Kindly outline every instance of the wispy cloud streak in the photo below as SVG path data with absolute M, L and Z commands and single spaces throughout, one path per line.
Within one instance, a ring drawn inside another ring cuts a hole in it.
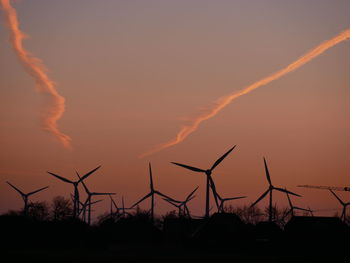
M 329 40 L 325 41 L 302 56 L 295 61 L 278 71 L 248 86 L 237 92 L 232 93 L 219 99 L 205 112 L 190 120 L 190 124 L 183 126 L 174 138 L 162 144 L 156 146 L 147 152 L 146 152 L 139 156 L 141 158 L 155 153 L 167 148 L 175 145 L 183 141 L 192 133 L 196 131 L 202 122 L 207 120 L 213 117 L 233 101 L 241 96 L 249 93 L 258 88 L 266 85 L 273 81 L 278 79 L 287 74 L 290 73 L 304 65 L 334 46 L 350 38 L 350 29 L 347 29 L 336 36 Z
M 26 36 L 20 29 L 16 10 L 11 5 L 9 0 L 1 0 L 1 5 L 4 11 L 10 31 L 10 41 L 15 52 L 25 69 L 36 82 L 37 91 L 50 95 L 51 103 L 47 115 L 44 120 L 44 129 L 51 133 L 67 148 L 71 148 L 71 138 L 67 135 L 63 133 L 58 129 L 57 122 L 62 116 L 65 110 L 65 98 L 60 95 L 57 91 L 54 82 L 50 79 L 46 73 L 47 71 L 41 61 L 26 50 L 23 46 L 23 41 Z

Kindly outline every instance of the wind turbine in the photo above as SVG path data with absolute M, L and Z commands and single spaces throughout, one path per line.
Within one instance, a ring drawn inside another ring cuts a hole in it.
M 222 198 L 218 193 L 216 189 L 216 187 L 214 182 L 213 179 L 210 183 L 210 186 L 213 192 L 216 202 L 218 212 L 224 213 L 224 203 L 227 201 L 239 199 L 246 198 L 246 196 L 235 197 L 229 198 Z M 218 198 L 220 202 L 220 205 L 217 200 Z
M 208 218 L 209 216 L 209 202 L 210 204 L 209 189 L 210 185 L 214 186 L 214 184 L 213 180 L 211 176 L 212 172 L 227 156 L 236 146 L 237 145 L 235 145 L 222 156 L 218 159 L 214 163 L 211 168 L 206 170 L 186 165 L 175 162 L 170 162 L 174 164 L 193 171 L 196 172 L 205 173 L 206 177 L 206 189 L 205 208 L 205 217 Z M 216 204 L 218 207 L 218 201 L 215 194 L 215 193 L 212 187 L 212 189 Z
M 246 196 L 233 197 L 229 198 L 222 198 L 216 191 L 216 196 L 217 196 L 220 202 L 218 209 L 218 212 L 223 213 L 224 213 L 224 203 L 227 201 L 240 199 L 248 197 Z
M 7 184 L 8 184 L 15 190 L 20 194 L 24 202 L 24 206 L 23 213 L 24 211 L 24 216 L 27 216 L 28 212 L 28 204 L 29 196 L 30 196 L 36 193 L 46 189 L 48 188 L 48 186 L 44 187 L 28 193 L 24 193 L 16 187 L 9 182 L 7 180 Z
M 272 215 L 273 207 L 272 198 L 273 190 L 279 191 L 282 192 L 301 197 L 300 195 L 296 194 L 285 189 L 279 188 L 272 185 L 272 183 L 267 165 L 266 160 L 264 157 L 264 162 L 266 177 L 269 184 L 269 188 L 250 206 L 252 207 L 254 206 L 260 201 L 268 194 L 270 195 L 269 198 L 269 222 L 272 222 Z
M 111 195 L 115 195 L 115 193 L 97 192 L 90 192 L 90 191 L 85 184 L 82 176 L 81 178 L 77 171 L 76 173 L 77 175 L 84 188 L 87 195 L 87 198 L 84 204 L 83 208 L 86 209 L 87 206 L 88 208 L 88 223 L 90 226 L 91 220 L 91 207 L 94 202 L 91 201 L 92 197 L 92 196 Z
M 131 214 L 125 211 L 127 210 L 131 210 L 134 208 L 126 208 L 125 205 L 124 201 L 124 197 L 122 195 L 122 209 L 121 207 L 122 212 L 122 216 L 124 217 L 128 214 L 129 215 Z
M 290 197 L 288 192 L 286 192 L 287 197 L 290 208 L 291 209 L 286 213 L 284 217 L 287 217 L 290 213 L 292 217 L 295 215 L 294 211 L 297 210 L 309 212 L 312 214 L 311 210 L 309 209 L 311 208 L 307 209 L 301 208 L 293 205 Z
M 311 209 L 309 205 L 308 208 L 308 209 L 312 217 L 314 217 L 314 216 L 313 212 L 315 211 Z
M 86 207 L 84 206 L 84 202 L 83 204 L 79 199 L 79 203 L 82 208 L 78 211 L 78 216 L 80 216 L 82 212 L 82 220 L 85 222 L 86 222 Z M 98 200 L 97 200 L 93 202 L 91 202 L 91 205 L 98 203 L 104 200 L 102 199 Z M 74 197 L 71 193 L 71 199 L 73 203 L 74 201 Z
M 151 215 L 151 219 L 153 223 L 154 221 L 154 199 L 155 195 L 158 195 L 162 197 L 171 200 L 175 200 L 171 198 L 164 194 L 163 194 L 157 190 L 154 189 L 152 174 L 151 162 L 150 164 L 149 162 L 149 167 L 150 185 L 150 192 L 143 197 L 141 199 L 131 206 L 131 208 L 133 208 L 140 203 L 148 198 L 151 198 L 151 210 L 150 208 Z
M 188 207 L 187 204 L 190 201 L 196 196 L 193 196 L 193 195 L 199 187 L 197 186 L 191 193 L 187 195 L 186 199 L 183 201 L 171 200 L 164 198 L 162 199 L 168 202 L 174 206 L 178 208 L 178 217 L 181 217 L 182 214 L 188 216 L 186 217 L 191 218 L 190 212 Z
M 46 172 L 61 180 L 67 183 L 69 183 L 73 185 L 74 189 L 74 193 L 73 210 L 73 217 L 75 218 L 78 214 L 80 209 L 79 208 L 80 203 L 79 196 L 78 186 L 80 182 L 81 182 L 101 167 L 102 166 L 98 166 L 98 167 L 92 170 L 83 176 L 78 180 L 76 181 L 72 181 L 61 176 L 50 172 Z
M 350 205 L 350 202 L 346 203 L 341 200 L 332 190 L 329 191 L 333 194 L 343 207 L 342 211 L 341 218 L 343 221 L 344 222 L 346 223 L 346 210 L 348 205 Z
M 111 195 L 109 195 L 111 203 L 110 201 L 110 214 L 111 218 L 115 215 L 119 216 L 119 211 L 120 209 L 115 202 Z M 114 213 L 113 210 L 113 206 L 116 211 Z

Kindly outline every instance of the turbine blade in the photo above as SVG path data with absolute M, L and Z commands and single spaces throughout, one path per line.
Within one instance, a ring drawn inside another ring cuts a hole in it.
M 102 199 L 100 200 L 99 200 L 91 202 L 91 205 L 98 203 L 104 200 Z
M 142 198 L 133 205 L 130 207 L 133 208 L 134 207 L 146 199 L 152 195 L 152 192 L 148 194 Z
M 308 209 L 306 209 L 294 206 L 293 208 L 298 210 L 310 212 L 310 210 Z
M 184 205 L 188 202 L 195 198 L 197 196 L 191 196 L 191 197 L 183 202 L 184 204 Z
M 43 190 L 47 189 L 49 186 L 47 186 L 42 188 L 41 188 L 37 190 L 31 192 L 26 195 L 29 195 L 27 196 L 32 195 Z
M 119 209 L 117 205 L 111 195 L 109 195 L 110 198 L 115 208 L 115 209 Z
M 265 158 L 264 156 L 264 160 L 265 172 L 269 185 L 273 185 L 272 184 L 268 168 L 267 163 Z
M 82 176 L 78 182 L 82 182 L 80 181 L 84 180 L 93 173 L 101 167 L 101 165 L 97 167 L 89 172 L 83 176 Z
M 110 192 L 106 193 L 108 192 L 102 193 L 98 192 L 94 192 L 90 194 L 93 195 L 114 195 L 117 193 L 108 193 Z
M 270 189 L 269 189 L 261 195 L 250 207 L 253 207 L 254 206 L 260 201 L 269 193 Z
M 150 187 L 151 191 L 154 191 L 154 187 L 153 182 L 152 172 L 151 163 L 149 163 L 149 169 L 150 183 Z
M 197 190 L 199 187 L 198 185 L 187 197 L 186 200 L 189 200 L 192 196 Z
M 90 198 L 88 196 L 84 203 L 81 209 L 79 214 L 83 211 L 85 210 L 89 203 Z
M 290 197 L 288 192 L 286 193 L 288 201 L 288 202 L 291 208 L 293 207 Z M 285 188 L 285 190 L 286 190 L 286 189 Z
M 343 206 L 344 204 L 344 203 L 331 189 L 330 191 Z
M 76 170 L 77 177 L 78 175 L 79 181 L 77 182 L 81 182 L 87 194 L 90 195 L 91 194 L 89 190 L 82 179 L 77 171 Z
M 164 197 L 161 199 L 165 199 L 164 198 L 168 200 L 169 201 L 173 202 L 174 203 L 178 203 L 179 204 L 184 202 L 182 201 L 175 200 L 173 199 L 169 199 Z
M 230 155 L 230 153 L 236 146 L 236 145 L 234 146 L 223 155 L 218 159 L 217 160 L 210 169 L 211 171 L 215 169 L 214 168 L 218 165 L 226 158 L 229 153 Z
M 19 193 L 23 196 L 25 195 L 23 192 L 9 182 L 7 181 L 6 183 L 8 184 Z
M 279 191 L 290 194 L 296 196 L 301 197 L 301 195 L 294 193 L 285 189 L 280 188 L 276 187 L 273 187 L 273 189 Z
M 172 198 L 166 195 L 161 193 L 162 192 L 157 191 L 153 191 L 155 192 L 153 193 L 161 196 L 167 199 L 173 201 L 177 201 Z
M 227 201 L 234 200 L 246 198 L 248 196 L 242 196 L 238 197 L 225 198 L 222 200 Z
M 56 174 L 50 172 L 46 172 L 61 180 L 65 182 L 73 184 L 73 181 L 70 180 Z
M 198 168 L 182 164 L 174 162 L 170 162 L 174 164 L 190 170 L 197 172 L 205 172 L 205 170 Z

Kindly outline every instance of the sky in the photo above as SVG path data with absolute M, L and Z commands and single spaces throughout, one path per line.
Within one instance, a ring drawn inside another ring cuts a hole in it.
M 205 169 L 210 167 L 216 159 L 234 145 L 235 149 L 216 169 L 213 175 L 219 193 L 226 197 L 245 195 L 249 198 L 230 202 L 233 206 L 253 203 L 268 187 L 264 174 L 263 155 L 267 159 L 273 184 L 294 191 L 304 197 L 292 199 L 296 205 L 320 209 L 319 215 L 334 213 L 333 208 L 339 208 L 337 201 L 329 192 L 295 187 L 300 184 L 349 186 L 350 161 L 348 151 L 350 144 L 349 97 L 350 40 L 344 41 L 295 71 L 234 101 L 213 118 L 202 123 L 198 130 L 181 143 L 144 158 L 138 157 L 153 147 L 174 138 L 181 127 L 221 97 L 241 89 L 289 64 L 317 45 L 350 28 L 350 2 L 346 0 L 313 0 L 309 1 L 265 0 L 232 1 L 218 0 L 166 0 L 104 1 L 82 0 L 69 1 L 37 0 L 11 1 L 17 11 L 21 30 L 29 36 L 24 42 L 24 47 L 43 61 L 48 70 L 48 74 L 57 84 L 57 90 L 66 100 L 66 111 L 58 123 L 60 130 L 72 138 L 72 149 L 68 150 L 51 134 L 42 129 L 41 122 L 49 103 L 48 97 L 35 91 L 35 83 L 22 67 L 9 42 L 9 33 L 4 14 L 0 13 L 0 213 L 21 208 L 23 200 L 4 182 L 9 181 L 26 192 L 48 185 L 49 189 L 32 197 L 34 201 L 49 200 L 58 195 L 69 197 L 72 187 L 48 175 L 47 170 L 75 180 L 75 170 L 83 174 L 102 164 L 101 168 L 85 181 L 92 191 L 111 191 L 117 193 L 116 200 L 125 197 L 127 205 L 131 205 L 148 192 L 148 162 L 152 163 L 155 187 L 162 192 L 177 199 L 182 199 L 198 185 L 198 193 L 189 206 L 195 215 L 202 215 L 204 210 L 205 176 L 171 165 L 171 161 L 183 163 Z M 156 213 L 161 214 L 173 208 L 157 198 Z M 287 206 L 286 196 L 276 193 L 275 200 L 279 206 Z M 109 210 L 109 201 L 96 204 L 96 213 Z M 340 191 L 338 195 L 346 201 L 350 201 L 350 193 Z M 140 207 L 147 208 L 150 204 L 146 202 Z

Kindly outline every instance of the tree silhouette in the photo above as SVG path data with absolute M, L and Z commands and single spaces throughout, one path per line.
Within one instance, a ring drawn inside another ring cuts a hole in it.
M 72 203 L 70 199 L 67 199 L 62 196 L 57 196 L 53 198 L 51 208 L 51 216 L 53 220 L 65 220 L 71 217 L 73 212 Z
M 49 205 L 45 201 L 39 202 L 30 202 L 30 204 L 28 206 L 28 216 L 34 219 L 42 221 L 50 219 L 49 218 L 50 213 L 49 209 Z

